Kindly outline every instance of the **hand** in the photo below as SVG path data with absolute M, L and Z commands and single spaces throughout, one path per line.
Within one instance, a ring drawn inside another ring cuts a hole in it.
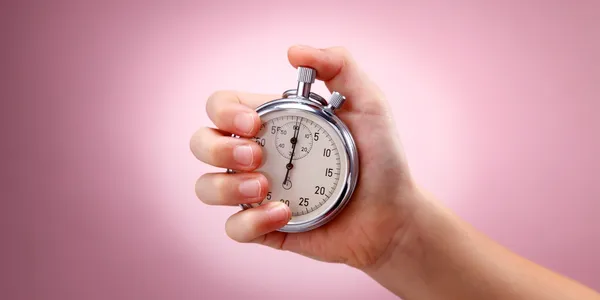
M 373 82 L 364 74 L 348 52 L 341 48 L 318 49 L 296 46 L 289 49 L 288 60 L 294 67 L 307 66 L 317 70 L 317 79 L 324 81 L 330 91 L 336 90 L 347 97 L 346 105 L 336 113 L 348 126 L 355 138 L 360 156 L 360 175 L 357 188 L 350 203 L 336 219 L 322 227 L 310 232 L 290 234 L 274 231 L 289 222 L 291 214 L 286 204 L 275 202 L 235 213 L 226 222 L 226 233 L 235 241 L 260 243 L 275 248 L 294 252 L 322 261 L 343 263 L 362 269 L 381 263 L 407 236 L 415 191 L 396 131 L 390 110 L 383 94 Z M 260 120 L 254 110 L 259 104 L 281 97 L 277 95 L 260 95 L 229 91 L 215 92 L 208 100 L 206 107 L 208 116 L 218 128 L 200 128 L 191 139 L 191 151 L 200 161 L 218 167 L 248 171 L 235 174 L 204 174 L 197 180 L 196 189 L 198 198 L 208 205 L 234 205 L 260 202 L 267 194 L 269 183 L 263 175 L 251 172 L 261 163 L 261 148 L 249 140 L 229 137 L 232 133 L 244 137 L 254 137 L 260 126 Z
M 345 106 L 336 113 L 349 127 L 357 144 L 360 161 L 360 175 L 357 189 L 346 209 L 331 222 L 313 231 L 289 234 L 276 231 L 290 220 L 291 213 L 287 205 L 277 201 L 235 213 L 226 222 L 226 233 L 235 241 L 259 243 L 278 249 L 290 251 L 322 261 L 344 263 L 363 271 L 402 299 L 537 299 L 544 300 L 573 299 L 600 300 L 600 295 L 593 290 L 520 257 L 487 238 L 437 202 L 432 195 L 417 188 L 410 175 L 390 111 L 383 95 L 376 85 L 368 79 L 348 52 L 340 48 L 316 49 L 308 47 L 291 47 L 288 53 L 289 62 L 295 67 L 306 66 L 317 69 L 317 78 L 325 82 L 330 91 L 337 91 L 348 97 Z M 281 97 L 277 95 L 260 95 L 222 90 L 212 95 L 207 101 L 207 114 L 218 128 L 201 128 L 192 137 L 190 147 L 195 156 L 201 161 L 214 166 L 245 171 L 233 174 L 220 173 L 201 175 L 196 184 L 197 195 L 205 203 L 211 205 L 238 205 L 244 203 L 257 203 L 266 197 L 270 181 L 254 170 L 262 163 L 261 147 L 251 140 L 231 138 L 232 133 L 246 138 L 254 136 L 260 127 L 260 121 L 254 109 L 260 104 Z

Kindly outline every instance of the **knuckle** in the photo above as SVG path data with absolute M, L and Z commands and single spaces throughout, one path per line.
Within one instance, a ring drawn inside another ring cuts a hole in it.
M 196 182 L 195 189 L 195 193 L 197 198 L 202 202 L 208 205 L 210 201 L 207 199 L 206 195 L 207 190 L 206 183 L 209 175 L 207 174 L 203 174 L 205 175 L 200 176 Z
M 197 136 L 198 132 L 197 130 L 191 137 L 189 140 L 189 146 L 188 144 L 189 149 L 192 153 L 193 154 L 197 157 L 196 152 L 196 145 L 198 140 Z
M 195 189 L 195 194 L 198 199 L 203 202 L 204 202 L 204 200 L 201 191 L 202 191 L 202 187 L 201 187 L 204 175 L 202 176 L 196 180 Z
M 216 90 L 218 91 L 214 91 L 211 95 L 210 94 L 207 101 L 207 105 L 212 105 L 216 102 L 225 97 L 226 97 L 229 92 L 230 91 L 222 90 Z
M 217 124 L 218 127 L 222 129 L 230 129 L 228 128 L 223 128 L 224 124 L 222 123 L 227 123 L 227 106 L 223 105 L 220 105 L 215 107 L 213 111 L 214 119 Z
M 223 105 L 219 105 L 228 101 L 222 101 L 228 99 L 235 97 L 233 92 L 228 90 L 219 90 L 212 93 L 208 98 L 206 102 L 206 106 L 205 108 L 209 115 L 218 118 L 222 117 Z
M 203 150 L 204 148 L 206 138 L 204 138 L 207 129 L 203 127 L 194 132 L 191 137 L 189 141 L 189 148 L 193 155 L 198 159 L 202 161 L 204 156 Z
M 233 240 L 237 242 L 243 243 L 247 241 L 246 237 L 248 229 L 247 226 L 240 226 L 240 224 L 245 224 L 237 221 L 239 221 L 239 219 L 243 219 L 243 213 L 239 213 L 232 216 L 226 221 L 225 226 L 225 231 L 228 237 Z
M 340 72 L 348 66 L 354 64 L 354 59 L 351 53 L 347 48 L 340 46 L 339 47 L 335 47 L 329 48 L 330 53 L 331 53 L 339 59 L 339 64 L 340 64 L 338 73 L 339 72 Z
M 258 231 L 258 227 L 256 223 L 256 220 L 248 213 L 244 214 L 241 214 L 239 220 L 239 224 L 245 224 L 244 228 L 240 230 L 240 236 L 238 236 L 238 241 L 241 242 L 248 242 L 257 235 L 256 232 Z
M 329 48 L 330 51 L 341 56 L 346 59 L 347 59 L 351 58 L 351 54 L 349 50 L 345 47 L 341 46 L 335 46 L 337 47 L 333 47 Z
M 223 176 L 215 176 L 213 179 L 212 185 L 215 193 L 215 196 L 219 202 L 220 202 L 227 198 L 228 185 L 227 182 L 226 178 Z
M 218 138 L 213 140 L 213 141 L 206 144 L 206 160 L 210 161 L 213 165 L 220 165 L 221 163 L 221 156 L 223 153 L 223 143 L 220 142 L 220 138 Z
M 214 106 L 215 100 L 218 96 L 221 91 L 216 91 L 209 95 L 205 104 L 205 108 L 209 115 L 212 110 Z
M 210 205 L 222 205 L 227 196 L 227 179 L 220 174 L 203 174 L 197 181 L 195 190 L 197 198 L 204 203 Z
M 231 218 L 225 222 L 225 232 L 229 238 L 235 241 L 238 241 L 235 233 L 231 223 L 232 223 Z

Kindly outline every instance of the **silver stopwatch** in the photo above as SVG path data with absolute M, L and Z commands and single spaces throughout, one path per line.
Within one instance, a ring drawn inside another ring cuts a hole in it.
M 300 232 L 312 230 L 327 223 L 337 216 L 350 200 L 357 184 L 359 167 L 357 149 L 351 133 L 347 127 L 335 114 L 335 110 L 342 106 L 346 98 L 338 92 L 333 92 L 328 102 L 310 89 L 316 78 L 316 69 L 298 66 L 297 89 L 286 90 L 280 99 L 276 99 L 263 104 L 256 109 L 261 121 L 260 131 L 252 139 L 262 147 L 263 153 L 262 164 L 255 170 L 265 175 L 269 182 L 269 190 L 266 197 L 260 203 L 242 204 L 242 208 L 246 209 L 272 201 L 280 201 L 291 207 L 292 219 L 278 231 L 285 232 Z

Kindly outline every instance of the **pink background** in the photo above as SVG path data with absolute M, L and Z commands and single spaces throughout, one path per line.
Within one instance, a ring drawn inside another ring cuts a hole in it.
M 205 98 L 217 89 L 236 89 L 277 94 L 295 86 L 295 72 L 286 59 L 287 46 L 298 43 L 322 47 L 342 45 L 350 49 L 363 68 L 378 82 L 391 101 L 415 177 L 456 212 L 502 244 L 528 258 L 600 290 L 600 117 L 600 6 L 598 1 L 420 1 L 295 1 L 131 2 L 85 1 L 15 1 L 1 4 L 2 52 L 0 128 L 2 136 L 2 230 L 0 299 L 325 299 L 394 299 L 392 295 L 357 270 L 338 265 L 331 265 L 253 245 L 238 244 L 226 238 L 223 222 L 238 208 L 207 207 L 195 198 L 194 182 L 201 173 L 214 170 L 196 161 L 188 148 L 189 137 L 200 126 L 211 125 L 204 112 Z M 321 82 L 315 90 L 327 94 Z

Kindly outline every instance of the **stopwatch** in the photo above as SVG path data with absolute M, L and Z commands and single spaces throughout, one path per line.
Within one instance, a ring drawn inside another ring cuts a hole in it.
M 292 216 L 288 223 L 278 230 L 284 232 L 301 232 L 313 230 L 331 221 L 340 213 L 350 200 L 357 184 L 359 168 L 358 153 L 356 145 L 350 130 L 334 112 L 346 102 L 346 97 L 334 91 L 328 101 L 310 90 L 315 81 L 317 72 L 312 68 L 299 66 L 297 70 L 297 88 L 285 91 L 280 98 L 269 101 L 255 108 L 261 120 L 260 131 L 251 139 L 262 147 L 262 163 L 255 171 L 263 174 L 269 182 L 269 190 L 264 199 L 258 203 L 242 204 L 242 209 L 248 209 L 273 201 L 279 201 L 290 207 Z M 230 173 L 237 171 L 228 169 Z

